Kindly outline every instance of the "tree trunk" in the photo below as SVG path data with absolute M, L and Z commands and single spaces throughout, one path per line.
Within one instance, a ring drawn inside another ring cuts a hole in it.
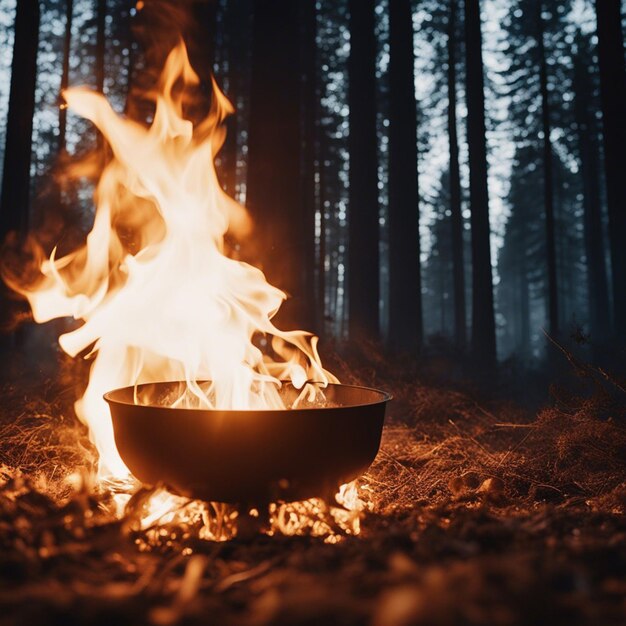
M 302 67 L 301 94 L 302 112 L 302 158 L 301 162 L 302 186 L 302 209 L 304 213 L 304 225 L 305 239 L 304 262 L 308 265 L 304 269 L 304 282 L 300 287 L 303 292 L 309 294 L 308 299 L 312 306 L 310 313 L 306 318 L 310 325 L 306 327 L 320 335 L 323 329 L 323 319 L 319 315 L 319 306 L 316 296 L 316 241 L 315 236 L 317 204 L 316 184 L 318 132 L 317 123 L 318 104 L 317 89 L 317 48 L 316 44 L 317 26 L 317 11 L 315 2 L 307 0 L 301 5 L 301 35 L 302 47 L 301 51 Z
M 417 164 L 417 116 L 414 81 L 414 60 L 411 0 L 389 0 L 390 42 L 389 87 L 390 94 L 389 109 L 389 282 L 389 342 L 392 349 L 415 352 L 421 348 L 423 336 L 421 288 L 418 173 Z
M 559 331 L 559 310 L 558 295 L 554 204 L 553 153 L 550 135 L 550 109 L 547 79 L 547 67 L 544 40 L 544 27 L 542 14 L 543 2 L 539 0 L 537 4 L 537 41 L 539 60 L 539 71 L 541 102 L 541 114 L 543 138 L 542 144 L 544 181 L 544 197 L 546 244 L 546 256 L 548 291 L 547 297 L 548 303 L 548 321 L 549 331 L 552 336 L 558 337 Z
M 461 201 L 461 189 L 457 127 L 457 116 L 456 112 L 457 104 L 456 48 L 457 42 L 456 30 L 457 16 L 457 0 L 450 0 L 447 44 L 448 68 L 447 75 L 448 97 L 448 122 L 450 177 L 451 243 L 453 270 L 453 286 L 455 342 L 459 349 L 464 349 L 466 344 L 466 316 L 463 241 L 463 223 Z
M 377 339 L 379 335 L 379 217 L 377 175 L 376 76 L 375 0 L 349 0 L 350 21 L 349 92 L 350 128 L 349 143 L 350 163 L 349 222 L 348 314 L 350 338 L 358 340 L 362 338 Z
M 224 14 L 222 22 L 223 34 L 226 43 L 224 53 L 227 64 L 226 74 L 228 87 L 224 92 L 236 109 L 237 107 L 237 99 L 241 92 L 242 79 L 241 54 L 242 23 L 241 16 L 246 14 L 241 5 L 241 1 L 230 0 L 222 3 Z M 223 146 L 219 154 L 219 166 L 220 181 L 224 189 L 230 196 L 235 197 L 237 190 L 238 129 L 240 121 L 241 112 L 237 111 L 227 119 L 227 135 Z
M 478 362 L 487 367 L 494 365 L 496 358 L 496 346 L 490 238 L 489 210 L 484 99 L 484 86 L 482 52 L 482 44 L 479 0 L 465 0 L 465 27 L 467 66 L 466 75 L 466 85 L 468 116 L 467 122 L 470 180 L 470 197 L 472 240 L 472 350 Z
M 71 36 L 73 17 L 73 0 L 66 0 L 66 20 L 61 82 L 60 88 L 61 92 L 67 89 L 69 84 L 69 66 L 71 46 Z M 66 150 L 67 109 L 67 106 L 59 106 L 59 155 L 65 154 Z
M 182 34 L 187 45 L 190 62 L 200 79 L 202 92 L 207 98 L 206 106 L 208 106 L 212 89 L 211 80 L 215 55 L 216 9 L 216 3 L 212 0 L 195 0 L 192 4 L 191 17 Z
M 301 75 L 300 3 L 289 0 L 255 0 L 254 7 L 247 203 L 255 220 L 256 240 L 262 247 L 256 252 L 269 281 L 293 296 L 281 309 L 279 325 L 293 327 L 311 327 L 314 308 L 312 301 L 312 278 L 305 275 L 314 267 L 314 259 L 307 258 L 311 253 L 314 234 L 308 227 L 302 193 L 302 131 Z
M 598 51 L 603 127 L 605 168 L 611 260 L 612 264 L 613 312 L 614 335 L 622 347 L 626 342 L 626 188 L 624 184 L 624 171 L 626 167 L 626 125 L 623 120 L 626 109 L 626 84 L 624 50 L 620 5 L 620 0 L 596 0 Z
M 134 5 L 132 1 L 127 0 L 128 11 L 128 15 L 125 16 L 128 24 L 127 39 L 128 58 L 127 63 L 127 78 L 125 99 L 124 108 L 124 114 L 131 118 L 133 110 L 131 99 L 133 96 L 133 89 L 135 86 L 135 66 L 137 58 L 137 44 L 134 30 L 136 15 L 130 12 Z
M 28 226 L 32 137 L 39 31 L 40 10 L 38 0 L 20 0 L 17 4 L 15 23 L 15 32 L 10 91 L 6 131 L 5 155 L 3 168 L 2 189 L 0 196 L 0 243 L 11 230 L 24 235 Z
M 440 333 L 442 337 L 446 335 L 445 304 L 445 268 L 441 253 L 438 255 L 438 261 L 437 265 L 439 297 L 440 318 L 439 322 L 440 328 Z
M 95 68 L 96 90 L 100 92 L 104 91 L 105 67 L 106 19 L 107 9 L 107 0 L 97 0 L 96 23 L 96 51 Z
M 325 184 L 326 168 L 322 156 L 324 152 L 322 134 L 320 132 L 319 156 L 320 154 L 319 169 L 319 181 L 318 185 L 319 193 L 319 240 L 316 294 L 316 299 L 317 311 L 316 315 L 317 321 L 317 326 L 320 336 L 325 335 L 327 318 L 326 299 L 327 286 L 326 273 L 327 239 L 326 204 Z
M 584 223 L 584 237 L 587 262 L 589 317 L 590 333 L 595 346 L 602 345 L 606 340 L 610 321 L 609 310 L 608 285 L 604 255 L 604 246 L 602 228 L 602 214 L 599 184 L 599 175 L 596 156 L 600 152 L 596 141 L 597 130 L 590 104 L 590 97 L 592 86 L 587 65 L 588 61 L 587 55 L 583 56 L 579 42 L 579 49 L 575 61 L 574 89 L 575 93 L 575 112 L 578 135 L 578 147 L 583 189 Z
M 32 136 L 36 81 L 40 12 L 38 0 L 21 0 L 17 3 L 14 33 L 14 42 L 10 90 L 7 119 L 2 184 L 0 195 L 0 246 L 10 232 L 22 239 L 26 236 L 29 220 L 30 190 L 30 173 L 32 146 Z M 14 303 L 4 282 L 0 280 L 0 328 L 7 328 L 11 323 L 13 317 L 20 309 L 24 312 L 23 303 Z M 0 348 L 15 342 L 19 345 L 24 338 L 19 328 L 16 332 L 10 334 L 0 333 Z
M 57 159 L 55 165 L 58 170 L 62 172 L 66 164 L 66 159 L 67 151 L 66 147 L 67 123 L 67 107 L 64 102 L 63 93 L 68 87 L 69 83 L 69 66 L 71 47 L 71 35 L 73 16 L 73 0 L 66 0 L 65 6 L 66 10 L 66 17 L 64 42 L 61 81 L 59 95 L 59 116 L 58 120 L 59 130 Z M 63 211 L 66 204 L 66 177 L 62 175 L 56 177 L 50 192 L 50 205 Z
M 528 358 L 531 352 L 530 347 L 530 311 L 529 280 L 526 259 L 527 250 L 526 247 L 526 229 L 524 224 L 520 232 L 519 261 L 519 275 L 520 321 L 520 347 L 519 351 L 524 360 Z
M 97 0 L 96 23 L 96 50 L 95 67 L 96 89 L 99 93 L 104 93 L 105 70 L 106 32 L 107 0 Z M 97 131 L 97 151 L 100 162 L 100 170 L 103 170 L 107 157 L 107 147 L 104 137 L 100 131 Z

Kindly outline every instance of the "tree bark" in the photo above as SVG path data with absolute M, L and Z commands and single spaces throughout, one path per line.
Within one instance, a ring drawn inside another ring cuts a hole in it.
M 391 349 L 414 352 L 421 348 L 423 336 L 420 253 L 418 169 L 417 156 L 417 114 L 414 81 L 414 58 L 411 0 L 389 0 L 390 47 L 389 84 L 390 97 L 389 106 L 389 305 L 389 341 Z
M 290 0 L 255 0 L 254 5 L 247 203 L 255 220 L 256 240 L 262 247 L 256 252 L 269 281 L 293 296 L 281 309 L 279 323 L 284 327 L 311 326 L 314 313 L 312 279 L 308 274 L 314 266 L 314 259 L 310 258 L 314 233 L 308 227 L 302 190 L 302 133 L 300 9 L 301 3 Z
M 61 93 L 69 87 L 69 66 L 71 46 L 71 36 L 73 17 L 73 0 L 66 0 L 66 20 L 63 55 L 62 72 L 60 89 Z M 66 151 L 67 108 L 62 104 L 59 108 L 59 155 L 63 155 Z M 63 101 L 61 96 L 61 103 Z
M 224 92 L 236 109 L 237 107 L 237 99 L 241 92 L 241 86 L 243 82 L 241 62 L 241 47 L 242 31 L 241 16 L 248 12 L 244 10 L 246 3 L 240 1 L 231 0 L 222 3 L 224 14 L 222 22 L 223 34 L 226 43 L 224 53 L 227 63 L 227 73 L 228 87 Z M 220 168 L 219 167 L 220 181 L 224 189 L 230 196 L 235 197 L 237 189 L 237 181 L 238 137 L 241 112 L 237 111 L 226 120 L 227 132 L 224 144 L 219 154 Z
M 530 347 L 530 309 L 529 280 L 526 259 L 527 250 L 526 245 L 526 229 L 523 223 L 520 231 L 519 260 L 519 290 L 520 308 L 519 312 L 520 318 L 520 342 L 519 351 L 523 358 L 527 359 L 531 352 Z
M 317 329 L 322 337 L 326 334 L 327 311 L 326 306 L 327 278 L 326 273 L 327 241 L 326 201 L 325 186 L 326 167 L 322 157 L 324 151 L 322 133 L 320 133 L 319 150 L 320 159 L 319 162 L 319 181 L 318 185 L 319 193 L 319 198 L 318 202 L 319 210 L 319 241 L 316 292 L 316 303 L 317 311 L 316 315 L 317 323 Z
M 624 173 L 626 166 L 626 125 L 623 120 L 626 109 L 626 82 L 623 38 L 620 5 L 620 0 L 596 0 L 598 47 L 605 167 L 612 276 L 614 334 L 620 345 L 626 344 L 626 189 L 624 183 Z
M 604 256 L 604 245 L 602 229 L 602 213 L 599 183 L 599 174 L 596 156 L 599 152 L 597 141 L 597 128 L 591 108 L 590 97 L 592 86 L 587 65 L 589 56 L 582 54 L 580 38 L 579 49 L 575 59 L 574 89 L 575 93 L 575 113 L 578 135 L 577 139 L 583 189 L 584 227 L 584 236 L 587 261 L 589 323 L 592 340 L 595 345 L 601 345 L 606 341 L 610 322 L 607 273 Z
M 131 118 L 133 109 L 131 100 L 133 96 L 133 89 L 135 86 L 135 67 L 137 55 L 137 44 L 135 36 L 135 28 L 136 14 L 131 13 L 134 3 L 132 0 L 127 0 L 126 5 L 128 8 L 128 15 L 126 15 L 127 27 L 127 46 L 128 52 L 125 101 L 124 104 L 124 114 Z
M 349 90 L 348 97 L 350 113 L 349 121 L 350 129 L 349 142 L 350 164 L 349 220 L 348 317 L 350 338 L 357 340 L 364 338 L 375 339 L 379 338 L 379 227 L 376 108 L 376 76 L 375 0 L 349 0 L 350 22 Z
M 107 0 L 97 0 L 96 21 L 96 50 L 95 67 L 96 89 L 99 93 L 104 93 L 105 73 L 106 32 Z M 97 157 L 99 160 L 99 170 L 103 169 L 107 159 L 107 146 L 104 137 L 100 131 L 97 131 Z
M 550 135 L 551 126 L 550 121 L 550 108 L 547 79 L 547 67 L 544 40 L 544 26 L 542 14 L 543 2 L 539 0 L 537 4 L 537 41 L 539 61 L 539 71 L 541 102 L 541 117 L 543 137 L 542 145 L 544 180 L 544 199 L 545 221 L 547 278 L 548 288 L 547 298 L 548 304 L 548 319 L 549 331 L 552 336 L 558 337 L 559 331 L 559 306 L 557 276 L 556 245 L 554 205 L 553 151 Z
M 192 3 L 191 12 L 191 17 L 182 33 L 187 45 L 190 62 L 200 79 L 203 93 L 207 98 L 206 106 L 208 106 L 210 94 L 212 90 L 211 79 L 213 72 L 213 64 L 215 57 L 216 9 L 216 2 L 212 0 L 196 0 Z
M 96 61 L 95 66 L 96 90 L 100 92 L 104 91 L 105 69 L 106 28 L 107 0 L 97 0 L 96 23 Z
M 449 13 L 447 45 L 448 68 L 447 75 L 448 97 L 448 124 L 450 175 L 451 244 L 453 269 L 453 286 L 455 342 L 458 348 L 462 350 L 466 347 L 466 315 L 463 240 L 463 224 L 461 200 L 461 189 L 456 109 L 457 105 L 456 45 L 457 41 L 456 31 L 457 25 L 457 0 L 450 0 Z
M 319 314 L 320 309 L 316 295 L 317 284 L 315 279 L 316 269 L 316 255 L 315 224 L 317 208 L 316 186 L 318 129 L 317 124 L 318 103 L 316 78 L 317 54 L 316 38 L 317 30 L 317 14 L 316 1 L 305 0 L 301 4 L 301 43 L 302 78 L 301 83 L 302 123 L 302 158 L 301 162 L 302 204 L 305 238 L 304 262 L 308 265 L 304 269 L 304 282 L 299 288 L 309 295 L 308 299 L 312 307 L 307 319 L 309 323 L 308 329 L 320 335 L 323 329 L 323 318 Z
M 5 152 L 3 171 L 2 188 L 0 196 L 0 242 L 13 230 L 24 236 L 28 226 L 30 191 L 30 174 L 33 121 L 39 33 L 40 7 L 37 0 L 20 0 L 17 4 L 15 23 L 15 34 L 8 113 L 7 118 Z
M 69 66 L 71 47 L 71 35 L 73 16 L 73 0 L 66 0 L 65 6 L 66 12 L 66 17 L 61 79 L 59 95 L 59 115 L 58 119 L 59 131 L 57 159 L 55 165 L 61 175 L 56 177 L 50 192 L 50 205 L 63 211 L 66 204 L 66 178 L 62 173 L 63 169 L 66 165 L 67 145 L 66 139 L 67 131 L 67 108 L 63 98 L 63 92 L 68 88 L 69 82 Z
M 489 209 L 484 98 L 484 84 L 482 54 L 482 44 L 479 0 L 465 0 L 465 28 L 467 61 L 466 86 L 468 114 L 467 118 L 470 180 L 470 197 L 472 241 L 472 350 L 478 362 L 487 367 L 494 365 L 496 358 L 496 346 L 490 237 Z

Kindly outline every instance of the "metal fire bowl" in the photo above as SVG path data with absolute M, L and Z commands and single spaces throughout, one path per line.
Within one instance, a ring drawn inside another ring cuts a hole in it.
M 379 448 L 388 394 L 374 389 L 348 385 L 329 385 L 325 391 L 328 407 L 311 407 L 286 410 L 214 410 L 171 408 L 158 405 L 158 398 L 164 398 L 182 383 L 172 382 L 138 386 L 140 394 L 147 392 L 154 399 L 150 405 L 134 404 L 134 387 L 117 389 L 103 396 L 110 406 L 116 444 L 121 457 L 136 478 L 147 485 L 163 485 L 174 493 L 207 501 L 247 504 L 260 504 L 276 501 L 294 501 L 316 496 L 327 497 L 336 492 L 338 486 L 360 476 L 374 460 Z M 287 401 L 295 399 L 298 392 L 286 383 L 281 391 Z

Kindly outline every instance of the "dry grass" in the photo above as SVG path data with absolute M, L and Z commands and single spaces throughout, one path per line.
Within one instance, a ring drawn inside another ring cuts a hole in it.
M 620 390 L 607 379 L 588 394 L 576 379 L 573 393 L 555 390 L 549 406 L 536 413 L 499 398 L 497 388 L 487 395 L 472 383 L 444 384 L 441 377 L 408 362 L 388 361 L 371 345 L 330 361 L 342 381 L 381 387 L 394 394 L 379 456 L 363 480 L 375 509 L 364 518 L 362 535 L 331 546 L 311 537 L 246 536 L 221 544 L 200 539 L 197 521 L 172 523 L 145 533 L 126 520 L 116 521 L 107 510 L 107 495 L 95 493 L 86 485 L 69 487 L 65 477 L 94 463 L 93 452 L 85 432 L 72 416 L 72 405 L 82 370 L 64 361 L 57 376 L 41 383 L 35 376 L 15 377 L 3 387 L 0 425 L 0 612 L 6 625 L 31 624 L 234 624 L 244 626 L 272 624 L 369 624 L 373 626 L 484 624 L 623 624 L 626 613 L 624 578 L 626 571 L 626 412 Z

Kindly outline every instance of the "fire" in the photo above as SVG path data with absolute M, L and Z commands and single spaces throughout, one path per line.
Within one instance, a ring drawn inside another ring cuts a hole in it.
M 70 109 L 94 123 L 110 145 L 112 157 L 102 172 L 95 195 L 96 209 L 94 224 L 83 247 L 60 259 L 55 252 L 41 266 L 42 279 L 35 289 L 19 289 L 27 296 L 37 323 L 69 315 L 84 323 L 58 338 L 63 351 L 74 357 L 87 350 L 94 360 L 85 394 L 76 405 L 77 416 L 87 424 L 100 456 L 99 476 L 124 479 L 130 474 L 116 449 L 109 412 L 102 395 L 113 388 L 169 380 L 186 380 L 186 390 L 174 403 L 206 408 L 235 409 L 285 408 L 278 393 L 281 380 L 290 380 L 304 394 L 313 394 L 336 378 L 323 369 L 317 350 L 317 338 L 304 331 L 281 332 L 271 321 L 286 295 L 267 282 L 261 270 L 228 255 L 225 239 L 227 233 L 243 239 L 252 227 L 246 210 L 221 190 L 213 162 L 225 139 L 224 118 L 234 110 L 214 82 L 212 107 L 206 118 L 195 125 L 183 115 L 188 91 L 199 84 L 182 41 L 169 55 L 154 95 L 155 114 L 148 127 L 117 115 L 102 95 L 84 88 L 72 88 L 63 93 Z M 204 380 L 212 381 L 207 391 L 199 382 Z

